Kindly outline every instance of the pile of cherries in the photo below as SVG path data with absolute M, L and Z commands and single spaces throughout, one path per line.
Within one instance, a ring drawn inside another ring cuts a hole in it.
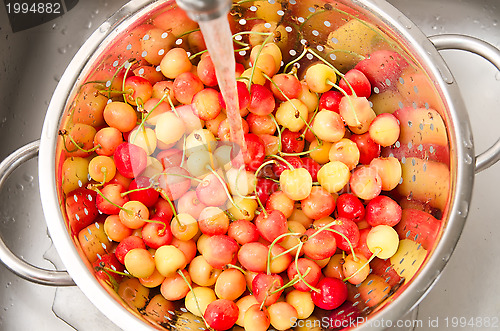
M 128 36 L 132 46 L 142 57 L 116 61 L 81 86 L 64 127 L 60 132 L 64 157 L 60 173 L 69 227 L 100 281 L 113 289 L 133 309 L 155 323 L 168 325 L 174 317 L 169 312 L 183 306 L 214 330 L 228 330 L 236 324 L 248 330 L 289 329 L 297 319 L 312 319 L 324 314 L 335 320 L 355 319 L 365 307 L 376 307 L 403 280 L 391 267 L 390 258 L 396 253 L 402 233 L 402 208 L 390 195 L 401 180 L 401 163 L 394 157 L 381 157 L 381 149 L 397 142 L 400 132 L 399 119 L 391 113 L 375 114 L 368 99 L 375 88 L 381 92 L 397 79 L 409 63 L 394 50 L 377 50 L 343 74 L 312 49 L 303 49 L 314 58 L 299 80 L 296 61 L 284 63 L 279 45 L 273 41 L 273 34 L 260 32 L 257 45 L 241 37 L 238 46 L 247 45 L 246 56 L 237 55 L 236 75 L 240 110 L 247 150 L 244 154 L 232 142 L 224 102 L 218 89 L 213 62 L 194 23 L 178 9 L 170 9 L 150 23 L 137 26 Z M 189 42 L 199 45 L 200 53 L 192 54 L 176 43 L 176 32 L 162 28 L 162 22 L 172 20 L 189 32 Z

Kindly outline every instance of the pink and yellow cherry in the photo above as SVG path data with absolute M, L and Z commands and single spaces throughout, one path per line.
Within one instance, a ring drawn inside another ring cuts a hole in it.
M 138 76 L 131 76 L 125 79 L 124 91 L 126 92 L 125 97 L 126 101 L 132 105 L 136 106 L 140 104 L 144 104 L 146 102 L 152 97 L 153 89 L 152 85 L 149 81 L 142 77 Z
M 290 236 L 285 236 L 279 245 L 286 249 L 286 250 L 290 250 L 290 254 L 294 256 L 298 253 L 300 257 L 303 253 L 302 249 L 299 253 L 298 251 L 298 245 L 300 242 L 300 235 L 288 235 Z M 294 233 L 302 234 L 306 232 L 306 227 L 302 224 L 297 221 L 288 220 L 287 225 L 289 232 Z
M 116 172 L 116 167 L 114 162 L 112 158 L 108 156 L 98 155 L 91 159 L 89 166 L 89 174 L 91 178 L 97 182 L 103 183 L 108 182 L 115 176 Z
M 173 275 L 180 269 L 184 269 L 187 264 L 186 258 L 183 252 L 176 247 L 172 245 L 165 245 L 160 247 L 156 250 L 154 258 L 157 270 L 165 277 L 169 277 Z
M 298 264 L 298 270 L 302 276 L 305 282 L 301 280 L 293 285 L 294 288 L 301 291 L 310 291 L 311 289 L 309 286 L 315 287 L 321 277 L 321 268 L 313 261 L 309 259 L 305 258 L 298 258 L 297 263 L 293 262 L 288 266 L 287 273 L 289 279 L 293 279 L 298 276 L 297 267 Z
M 335 193 L 339 191 L 348 184 L 351 176 L 348 166 L 343 163 L 339 161 L 333 161 L 326 164 L 322 166 L 318 172 L 318 181 L 323 188 L 330 193 Z
M 314 220 L 323 218 L 332 214 L 335 209 L 335 197 L 323 188 L 320 186 L 313 186 L 310 195 L 301 201 L 301 209 L 306 216 Z
M 215 87 L 218 84 L 216 75 L 215 71 L 215 67 L 211 58 L 210 55 L 206 55 L 208 56 L 202 56 L 197 66 L 197 73 L 199 78 L 200 78 L 204 85 L 211 87 Z
M 254 222 L 261 236 L 268 241 L 272 242 L 279 236 L 286 233 L 288 231 L 287 227 L 286 218 L 282 212 L 278 210 L 272 210 L 266 213 L 263 212 L 258 215 Z
M 267 267 L 267 259 L 269 250 L 267 246 L 259 242 L 250 242 L 241 246 L 240 250 L 238 252 L 238 260 L 244 269 L 253 272 L 265 272 Z
M 222 141 L 231 141 L 230 129 L 229 124 L 229 120 L 226 118 L 220 122 L 219 126 L 217 130 L 217 137 Z M 245 134 L 249 133 L 249 126 L 246 120 L 242 118 L 242 129 L 244 133 Z
M 277 274 L 272 274 L 260 273 L 255 276 L 252 282 L 252 286 L 251 287 L 254 295 L 258 302 L 267 306 L 271 305 L 277 301 L 283 292 L 282 288 L 284 284 L 281 276 Z
M 247 243 L 254 242 L 258 240 L 260 236 L 257 228 L 254 223 L 248 221 L 242 220 L 237 220 L 230 223 L 227 233 L 229 237 L 235 239 L 238 244 L 243 245 Z
M 148 65 L 141 65 L 139 66 L 133 70 L 134 75 L 137 76 L 141 77 L 149 81 L 153 87 L 157 82 L 164 81 L 165 78 L 161 72 L 156 70 L 156 67 Z
M 170 79 L 174 79 L 183 73 L 191 71 L 192 66 L 187 53 L 183 48 L 173 48 L 165 54 L 160 63 L 160 69 L 164 76 Z
M 120 212 L 120 208 L 130 199 L 126 196 L 121 196 L 125 191 L 122 185 L 118 184 L 107 184 L 100 190 L 100 194 L 96 195 L 96 205 L 99 211 L 102 213 L 110 215 L 117 214 Z
M 201 232 L 205 234 L 210 236 L 217 235 L 222 235 L 227 233 L 229 226 L 229 219 L 222 209 L 215 207 L 209 206 L 202 210 L 199 216 L 198 221 L 198 225 Z
M 351 190 L 355 195 L 361 199 L 366 200 L 370 200 L 376 197 L 380 194 L 382 185 L 381 179 L 376 170 L 369 166 L 364 166 L 358 168 L 353 172 L 349 182 Z
M 147 164 L 147 154 L 145 150 L 138 146 L 126 142 L 119 145 L 116 149 L 113 156 L 114 161 L 117 171 L 127 178 L 134 178 L 138 176 L 146 168 Z
M 324 109 L 318 112 L 313 123 L 312 128 L 318 137 L 320 139 L 329 142 L 336 142 L 343 138 L 345 134 L 345 129 L 344 122 L 339 114 L 335 112 L 329 111 Z
M 297 99 L 302 89 L 302 86 L 300 82 L 294 75 L 281 73 L 283 74 L 278 74 L 273 76 L 271 84 L 271 90 L 276 98 L 281 101 L 284 101 L 292 99 Z
M 217 136 L 220 125 L 223 121 L 227 119 L 227 115 L 225 113 L 221 112 L 218 116 L 213 119 L 206 121 L 205 124 L 206 129 L 207 129 L 215 136 Z
M 212 267 L 219 269 L 221 269 L 228 264 L 231 264 L 236 259 L 239 247 L 235 240 L 226 235 L 215 235 L 208 238 L 207 249 L 203 251 L 203 256 Z
M 294 307 L 297 313 L 297 319 L 305 319 L 311 316 L 315 308 L 314 304 L 312 300 L 311 292 L 305 292 L 294 289 L 287 294 L 285 299 L 287 303 Z
M 196 195 L 199 201 L 207 206 L 220 206 L 225 204 L 228 199 L 226 191 L 226 183 L 222 183 L 216 175 L 212 173 L 207 175 L 203 180 L 196 188 Z
M 191 279 L 188 272 L 185 270 L 180 270 L 183 274 L 185 279 L 190 283 L 188 285 L 185 280 L 177 273 L 169 277 L 165 277 L 161 284 L 160 291 L 163 296 L 168 300 L 173 301 L 180 300 L 186 297 L 190 290 L 189 285 L 191 285 Z
M 372 91 L 370 82 L 366 76 L 360 71 L 356 69 L 350 69 L 339 82 L 339 87 L 343 90 L 349 95 L 353 95 L 354 94 L 359 97 L 363 97 L 367 98 L 370 97 Z
M 358 165 L 360 157 L 360 152 L 357 145 L 351 139 L 343 138 L 333 144 L 332 145 L 329 152 L 329 161 L 339 161 L 347 165 L 350 171 L 352 170 Z
M 230 300 L 234 301 L 240 297 L 244 293 L 246 289 L 246 282 L 244 274 L 240 271 L 236 269 L 229 268 L 221 272 L 219 276 L 216 281 L 214 289 L 216 294 L 218 298 Z
M 382 190 L 386 191 L 390 191 L 395 188 L 399 183 L 401 179 L 402 173 L 401 163 L 397 158 L 393 157 L 389 157 L 385 158 L 381 157 L 379 158 L 375 158 L 370 162 L 370 166 L 376 169 L 382 181 Z
M 184 255 L 186 259 L 186 262 L 189 263 L 193 260 L 197 253 L 197 247 L 196 243 L 193 239 L 185 241 L 177 239 L 178 238 L 173 237 L 172 240 L 171 245 L 172 245 L 179 249 Z
M 385 259 L 392 257 L 396 252 L 399 246 L 399 237 L 397 232 L 391 227 L 387 225 L 379 225 L 372 228 L 368 234 L 366 240 L 367 245 L 370 251 L 378 257 L 378 258 Z
M 155 262 L 149 251 L 145 249 L 141 248 L 136 248 L 127 252 L 125 256 L 124 261 L 125 266 L 131 275 L 137 278 L 146 278 L 152 275 L 156 267 Z
M 343 268 L 343 272 L 348 282 L 355 285 L 362 283 L 370 273 L 370 267 L 368 263 L 368 259 L 364 256 L 356 253 L 356 260 L 352 254 L 349 254 L 344 260 Z
M 259 69 L 266 75 L 271 77 L 275 75 L 279 69 L 276 65 L 275 61 L 272 55 L 271 54 L 261 53 L 256 60 L 252 60 L 252 67 L 255 67 Z M 259 46 L 255 46 L 252 50 L 260 48 Z
M 173 81 L 167 80 L 163 80 L 158 82 L 153 85 L 153 90 L 152 99 L 148 100 L 148 101 L 145 105 L 155 99 L 159 101 L 162 98 L 164 98 L 164 104 L 170 106 L 168 100 L 169 98 L 175 106 L 178 104 L 173 91 Z M 144 108 L 149 112 L 150 108 Z M 151 103 L 152 106 L 155 106 L 156 104 Z M 162 113 L 161 111 L 158 113 Z
M 351 247 L 356 248 L 358 244 L 359 240 L 359 230 L 355 222 L 351 220 L 344 218 L 339 218 L 334 221 L 334 225 L 329 228 L 335 230 L 334 234 L 336 239 L 337 247 L 342 250 L 349 252 L 351 251 Z M 342 235 L 338 234 L 341 233 Z
M 122 133 L 117 129 L 113 127 L 106 127 L 101 129 L 95 134 L 94 139 L 94 147 L 97 147 L 96 152 L 99 155 L 112 156 L 117 148 L 123 141 Z
M 142 148 L 146 152 L 148 156 L 152 155 L 156 149 L 158 144 L 157 138 L 155 132 L 152 128 L 141 126 L 139 126 L 132 130 L 128 136 L 129 142 Z
M 227 330 L 233 327 L 236 322 L 238 318 L 239 309 L 233 301 L 225 299 L 218 299 L 208 304 L 203 316 L 207 323 L 210 327 L 216 330 Z
M 391 227 L 395 226 L 401 219 L 402 213 L 402 209 L 400 205 L 395 201 L 389 197 L 380 195 L 370 201 L 366 207 L 366 219 L 368 223 L 372 226 L 383 225 L 387 225 Z
M 194 95 L 192 102 L 193 110 L 196 116 L 205 121 L 214 119 L 218 116 L 222 109 L 221 105 L 219 101 L 219 92 L 214 89 L 210 88 L 205 88 Z
M 370 105 L 369 101 L 365 97 L 344 96 L 341 100 L 339 107 L 339 112 L 343 119 L 346 124 L 351 128 L 356 128 L 356 133 L 361 134 L 367 132 L 369 128 L 371 122 L 375 119 L 376 115 Z
M 115 255 L 118 260 L 121 264 L 124 264 L 125 257 L 128 252 L 133 249 L 140 248 L 145 249 L 146 247 L 143 240 L 139 237 L 133 235 L 123 239 L 117 246 L 115 251 Z
M 124 204 L 122 208 L 119 213 L 119 217 L 121 222 L 126 226 L 132 229 L 138 229 L 142 227 L 146 222 L 149 218 L 149 211 L 147 207 L 142 203 L 138 201 L 131 200 Z
M 267 88 L 261 85 L 257 84 L 252 84 L 250 88 L 250 103 L 247 109 L 252 113 L 256 115 L 263 116 L 271 114 L 275 108 L 275 100 L 273 95 L 271 91 Z
M 344 303 L 347 298 L 348 294 L 347 285 L 341 280 L 336 278 L 332 278 L 324 277 L 317 285 L 318 290 L 319 288 L 319 292 L 313 291 L 312 294 L 312 299 L 315 305 L 320 308 L 327 310 L 331 310 L 336 308 L 340 306 Z
M 120 220 L 118 215 L 111 215 L 106 218 L 104 225 L 104 230 L 107 236 L 113 241 L 120 242 L 124 239 L 132 235 L 132 230 L 124 225 Z
M 374 142 L 371 138 L 368 132 L 360 135 L 354 134 L 356 135 L 351 135 L 350 139 L 355 142 L 360 152 L 359 163 L 367 165 L 375 158 L 379 157 L 381 152 L 380 145 Z
M 251 113 L 246 117 L 250 132 L 259 135 L 264 134 L 268 134 L 273 135 L 276 131 L 276 126 L 274 122 L 270 116 L 266 115 L 262 116 Z
M 108 103 L 104 109 L 103 115 L 107 125 L 108 125 L 117 129 L 121 132 L 128 132 L 132 130 L 137 124 L 137 116 L 135 111 L 132 106 L 128 104 L 123 102 L 115 101 Z
M 318 106 L 319 102 L 319 99 L 317 94 L 311 91 L 310 90 L 305 81 L 301 81 L 301 90 L 297 98 L 298 99 L 304 103 L 307 107 L 309 112 L 310 113 L 314 112 Z
M 171 231 L 173 236 L 180 240 L 186 241 L 192 239 L 198 232 L 198 224 L 197 220 L 193 218 L 190 214 L 177 214 L 172 220 L 170 224 Z
M 163 219 L 158 217 L 154 217 L 149 220 L 155 222 L 149 222 L 143 226 L 141 234 L 144 241 L 147 246 L 151 248 L 156 249 L 162 246 L 171 244 L 173 236 L 169 225 L 165 223 Z
M 268 307 L 268 310 L 270 318 L 271 325 L 277 330 L 282 331 L 290 329 L 294 324 L 298 317 L 297 311 L 292 305 L 287 302 L 280 301 L 273 304 Z
M 286 271 L 288 267 L 292 261 L 292 256 L 279 244 L 274 244 L 273 246 L 269 245 L 267 249 L 270 249 L 270 255 L 271 259 L 270 260 L 269 269 L 271 273 L 280 273 Z
M 341 92 L 334 90 L 330 91 L 328 91 L 322 94 L 319 100 L 319 104 L 318 106 L 320 111 L 324 109 L 334 112 L 339 113 L 339 108 L 340 102 L 343 96 Z
M 331 83 L 336 83 L 337 78 L 334 70 L 329 66 L 325 64 L 321 63 L 316 63 L 311 66 L 307 69 L 305 79 L 310 90 L 317 93 L 323 93 L 329 91 L 332 87 Z
M 190 174 L 186 169 L 179 167 L 170 167 L 163 172 L 158 178 L 158 181 L 160 190 L 160 194 L 164 199 L 177 200 L 189 190 L 191 186 Z
M 320 143 L 315 139 L 314 139 L 310 142 L 309 149 L 309 154 L 310 158 L 314 160 L 316 162 L 321 165 L 325 164 L 329 162 L 329 152 L 331 148 L 332 144 L 331 142 L 323 141 Z
M 239 315 L 236 324 L 242 327 L 244 327 L 244 319 L 246 311 L 252 306 L 257 304 L 260 309 L 260 303 L 259 305 L 257 301 L 253 295 L 245 295 L 236 301 L 236 305 L 238 306 L 239 310 Z
M 250 331 L 267 331 L 270 325 L 270 317 L 266 307 L 260 307 L 260 304 L 254 304 L 248 308 L 244 314 L 244 318 L 243 323 L 245 330 Z
M 273 193 L 269 197 L 265 206 L 266 211 L 270 211 L 277 210 L 281 212 L 284 216 L 286 218 L 290 217 L 293 211 L 294 207 L 294 201 L 290 198 L 282 191 L 277 191 Z
M 189 274 L 192 281 L 196 284 L 200 286 L 213 286 L 216 282 L 217 278 L 218 278 L 222 271 L 221 269 L 217 269 L 211 266 L 205 259 L 202 255 L 198 255 L 193 259 L 189 265 Z
M 86 84 L 81 87 L 80 92 L 76 99 L 75 109 L 72 116 L 73 123 L 78 123 L 90 125 L 95 127 L 99 127 L 105 124 L 103 116 L 103 111 L 107 103 L 108 98 L 100 93 L 96 88 L 94 84 Z M 121 84 L 116 84 L 116 89 L 121 89 Z M 116 79 L 117 83 L 118 79 Z
M 400 133 L 400 124 L 398 120 L 394 115 L 388 113 L 384 113 L 379 115 L 374 119 L 370 125 L 369 129 L 369 133 L 372 140 L 376 143 L 383 147 L 387 147 L 393 145 L 398 140 Z
M 330 259 L 328 263 L 324 268 L 323 270 L 324 277 L 335 278 L 342 280 L 345 278 L 343 271 L 343 265 L 345 262 L 345 258 L 343 254 L 334 254 Z
M 304 234 L 309 237 L 303 246 L 304 254 L 308 257 L 314 260 L 322 260 L 330 257 L 334 255 L 337 247 L 336 243 L 336 239 L 334 233 L 330 231 L 325 230 L 321 231 L 314 229 L 308 229 Z
M 287 169 L 283 171 L 280 177 L 280 186 L 282 190 L 290 199 L 298 201 L 307 198 L 311 194 L 312 186 L 312 178 L 310 173 L 306 169 L 302 168 L 297 168 L 295 169 Z
M 275 117 L 279 125 L 288 129 L 293 132 L 298 132 L 305 126 L 305 122 L 308 117 L 308 109 L 306 105 L 297 99 L 292 99 L 281 103 L 276 111 Z
M 201 80 L 194 74 L 190 72 L 185 72 L 178 75 L 175 79 L 173 85 L 173 89 L 177 100 L 181 103 L 187 105 L 191 104 L 195 95 L 204 89 L 204 86 Z
M 258 207 L 258 204 L 256 200 L 237 196 L 233 196 L 234 205 L 231 201 L 227 202 L 226 206 L 227 210 L 234 218 L 248 221 L 252 221 L 255 217 L 255 213 Z

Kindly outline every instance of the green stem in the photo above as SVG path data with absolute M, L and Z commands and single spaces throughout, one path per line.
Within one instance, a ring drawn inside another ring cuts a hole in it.
M 181 270 L 177 270 L 177 273 L 180 275 L 187 285 L 189 287 L 190 291 L 193 295 L 195 302 L 200 314 L 200 316 L 204 322 L 208 330 L 209 329 L 210 331 L 210 327 L 205 319 L 197 298 L 194 292 L 193 288 L 190 283 L 185 276 Z
M 267 274 L 269 275 L 271 274 L 270 267 L 272 259 L 272 249 L 277 242 L 283 238 L 288 236 L 297 235 L 302 235 L 299 233 L 292 233 L 288 232 L 280 235 L 271 243 L 268 250 L 267 263 Z

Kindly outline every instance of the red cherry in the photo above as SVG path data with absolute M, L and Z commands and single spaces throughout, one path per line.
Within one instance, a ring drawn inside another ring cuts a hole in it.
M 106 254 L 101 256 L 98 260 L 93 263 L 93 267 L 96 272 L 95 274 L 97 278 L 104 280 L 112 285 L 111 276 L 117 282 L 122 281 L 123 275 L 110 271 L 113 270 L 120 272 L 124 272 L 124 266 L 117 259 L 115 254 Z M 111 270 L 105 270 L 109 268 Z
M 337 200 L 337 213 L 338 217 L 346 218 L 356 222 L 363 220 L 365 213 L 365 208 L 363 204 L 359 198 L 353 194 L 349 193 L 346 193 L 339 196 Z
M 359 240 L 359 230 L 356 224 L 352 221 L 348 219 L 344 218 L 339 218 L 334 221 L 336 223 L 330 227 L 332 229 L 343 234 L 348 239 L 354 249 L 357 247 Z M 334 233 L 337 243 L 337 247 L 345 251 L 350 252 L 350 246 L 347 240 L 342 236 L 336 233 Z
M 145 243 L 144 243 L 143 239 L 137 236 L 132 235 L 122 240 L 117 246 L 115 252 L 115 254 L 117 258 L 120 263 L 124 264 L 125 255 L 131 250 L 137 248 L 141 248 L 146 249 Z
M 303 151 L 304 149 L 305 144 L 305 140 L 301 133 L 299 132 L 293 132 L 288 129 L 285 129 L 281 135 L 281 139 L 282 151 L 285 153 L 298 153 Z
M 122 175 L 128 178 L 133 178 L 140 174 L 147 166 L 147 154 L 145 150 L 140 147 L 136 145 L 130 143 L 124 142 L 117 147 L 115 151 L 113 156 L 116 168 Z
M 206 249 L 204 249 L 202 254 L 206 261 L 214 268 L 218 269 L 222 269 L 228 264 L 233 263 L 237 258 L 237 254 L 239 247 L 236 241 L 232 238 L 226 235 L 214 235 L 207 239 Z
M 121 196 L 125 191 L 124 187 L 119 184 L 107 184 L 102 188 L 101 192 L 102 196 L 100 194 L 96 196 L 96 205 L 98 209 L 101 213 L 111 215 L 119 213 L 120 209 L 118 206 L 122 207 L 125 203 L 129 201 L 128 196 Z M 109 201 L 113 202 L 112 205 Z
M 267 178 L 258 178 L 256 188 L 256 194 L 259 199 L 264 206 L 272 193 L 276 192 L 279 188 L 279 184 Z
M 272 167 L 274 174 L 278 177 L 281 175 L 284 170 L 289 169 L 289 167 L 287 164 L 280 160 L 278 160 L 277 163 L 273 164 L 273 167 Z M 302 168 L 302 163 L 301 159 L 297 156 L 284 156 L 283 159 L 284 159 L 290 163 L 294 168 Z
M 170 222 L 173 216 L 173 211 L 171 206 L 167 201 L 162 198 L 159 198 L 156 202 L 153 207 L 153 212 L 151 213 L 153 218 L 157 217 L 161 219 L 165 222 L 171 223 Z
M 348 95 L 352 95 L 351 89 L 347 83 L 348 82 L 356 94 L 357 97 L 364 97 L 368 98 L 371 94 L 371 85 L 367 77 L 360 71 L 356 69 L 350 69 L 345 75 L 339 82 L 339 87 L 343 89 Z
M 245 83 L 238 81 L 237 84 L 238 100 L 240 113 L 247 109 L 250 104 L 250 94 L 247 87 Z M 219 101 L 222 107 L 222 108 L 226 109 L 226 105 L 225 101 L 222 96 L 222 94 L 219 94 Z M 243 114 L 246 115 L 247 112 Z
M 250 171 L 256 171 L 260 166 L 263 162 L 265 158 L 265 147 L 263 142 L 258 135 L 249 133 L 251 134 L 245 134 L 244 139 L 245 139 L 247 151 L 243 156 L 243 160 L 246 166 L 246 169 Z M 240 168 L 241 164 L 237 164 L 239 161 L 237 155 L 242 151 L 239 149 L 234 149 L 234 147 L 231 151 L 231 156 L 233 164 L 236 168 Z
M 260 273 L 255 276 L 252 282 L 252 290 L 255 297 L 260 304 L 265 301 L 264 305 L 268 306 L 276 302 L 281 295 L 283 290 L 273 294 L 270 293 L 282 287 L 284 284 L 282 277 L 277 274 L 273 274 L 269 275 L 264 273 Z
M 355 142 L 359 150 L 360 154 L 359 163 L 368 165 L 375 158 L 379 157 L 381 152 L 380 145 L 374 142 L 370 137 L 369 132 L 359 135 L 354 134 L 349 138 L 354 142 Z
M 267 213 L 262 212 L 258 215 L 254 222 L 259 232 L 262 237 L 270 242 L 272 242 L 279 236 L 287 232 L 288 231 L 287 224 L 287 219 L 281 211 L 277 210 L 273 210 Z
M 169 148 L 171 149 L 164 150 L 158 153 L 157 157 L 156 157 L 162 164 L 164 169 L 168 169 L 169 167 L 176 166 L 180 166 L 182 159 L 183 155 L 181 150 L 174 148 Z
M 303 277 L 307 283 L 312 286 L 316 286 L 318 282 L 322 275 L 321 270 L 317 263 L 309 259 L 305 258 L 299 258 L 297 261 L 298 269 Z M 287 272 L 288 278 L 293 279 L 297 274 L 297 267 L 295 262 L 292 262 L 288 267 Z M 310 288 L 302 281 L 300 281 L 293 286 L 297 289 L 304 292 L 306 291 L 310 291 Z M 306 276 L 305 274 L 309 268 L 310 270 Z
M 314 304 L 318 307 L 327 310 L 331 310 L 337 308 L 343 304 L 347 298 L 348 292 L 346 284 L 340 279 L 334 278 L 325 277 L 317 284 L 317 288 L 318 288 L 320 292 L 312 291 L 312 299 Z
M 157 217 L 151 217 L 151 221 L 162 222 L 162 224 L 158 223 L 149 222 L 144 225 L 141 232 L 142 238 L 146 245 L 151 248 L 156 249 L 164 245 L 169 245 L 172 241 L 173 236 L 171 230 L 169 223 L 165 223 L 164 219 Z
M 238 319 L 239 313 L 239 309 L 237 305 L 233 301 L 225 299 L 217 299 L 209 304 L 205 310 L 204 317 L 208 325 L 215 330 L 227 330 L 233 327 Z
M 140 190 L 132 192 L 128 193 L 130 200 L 135 200 L 143 203 L 147 207 L 151 207 L 155 204 L 159 197 L 159 192 L 149 186 L 151 185 L 149 177 L 139 176 L 132 181 L 128 188 L 128 191 L 131 191 L 139 189 Z
M 317 182 L 317 175 L 321 167 L 321 165 L 320 164 L 309 157 L 301 157 L 302 167 L 306 169 L 311 174 L 312 180 L 313 182 Z
M 250 112 L 259 115 L 269 115 L 274 111 L 275 107 L 275 100 L 272 92 L 267 88 L 261 85 L 257 84 L 252 84 L 250 88 L 250 103 L 248 108 Z
M 322 94 L 319 100 L 319 110 L 321 110 L 326 109 L 334 112 L 339 113 L 339 108 L 340 102 L 343 96 L 342 92 L 330 90 Z
M 97 192 L 83 188 L 79 188 L 69 193 L 66 199 L 66 211 L 68 218 L 69 226 L 73 234 L 78 234 L 81 230 L 94 222 L 99 213 L 95 203 Z
M 366 208 L 366 221 L 372 226 L 383 225 L 387 225 L 392 227 L 399 223 L 401 219 L 402 213 L 402 209 L 400 205 L 395 201 L 389 197 L 380 195 L 373 199 L 369 202 Z

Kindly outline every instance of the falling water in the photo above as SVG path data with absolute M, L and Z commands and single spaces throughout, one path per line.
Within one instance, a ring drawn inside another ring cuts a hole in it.
M 199 25 L 204 37 L 208 51 L 214 64 L 217 78 L 221 92 L 226 104 L 226 112 L 230 128 L 231 140 L 236 144 L 240 146 L 244 156 L 246 151 L 246 147 L 242 125 L 242 119 L 239 112 L 237 89 L 235 77 L 235 61 L 231 30 L 226 15 L 220 17 L 209 21 L 199 22 Z

